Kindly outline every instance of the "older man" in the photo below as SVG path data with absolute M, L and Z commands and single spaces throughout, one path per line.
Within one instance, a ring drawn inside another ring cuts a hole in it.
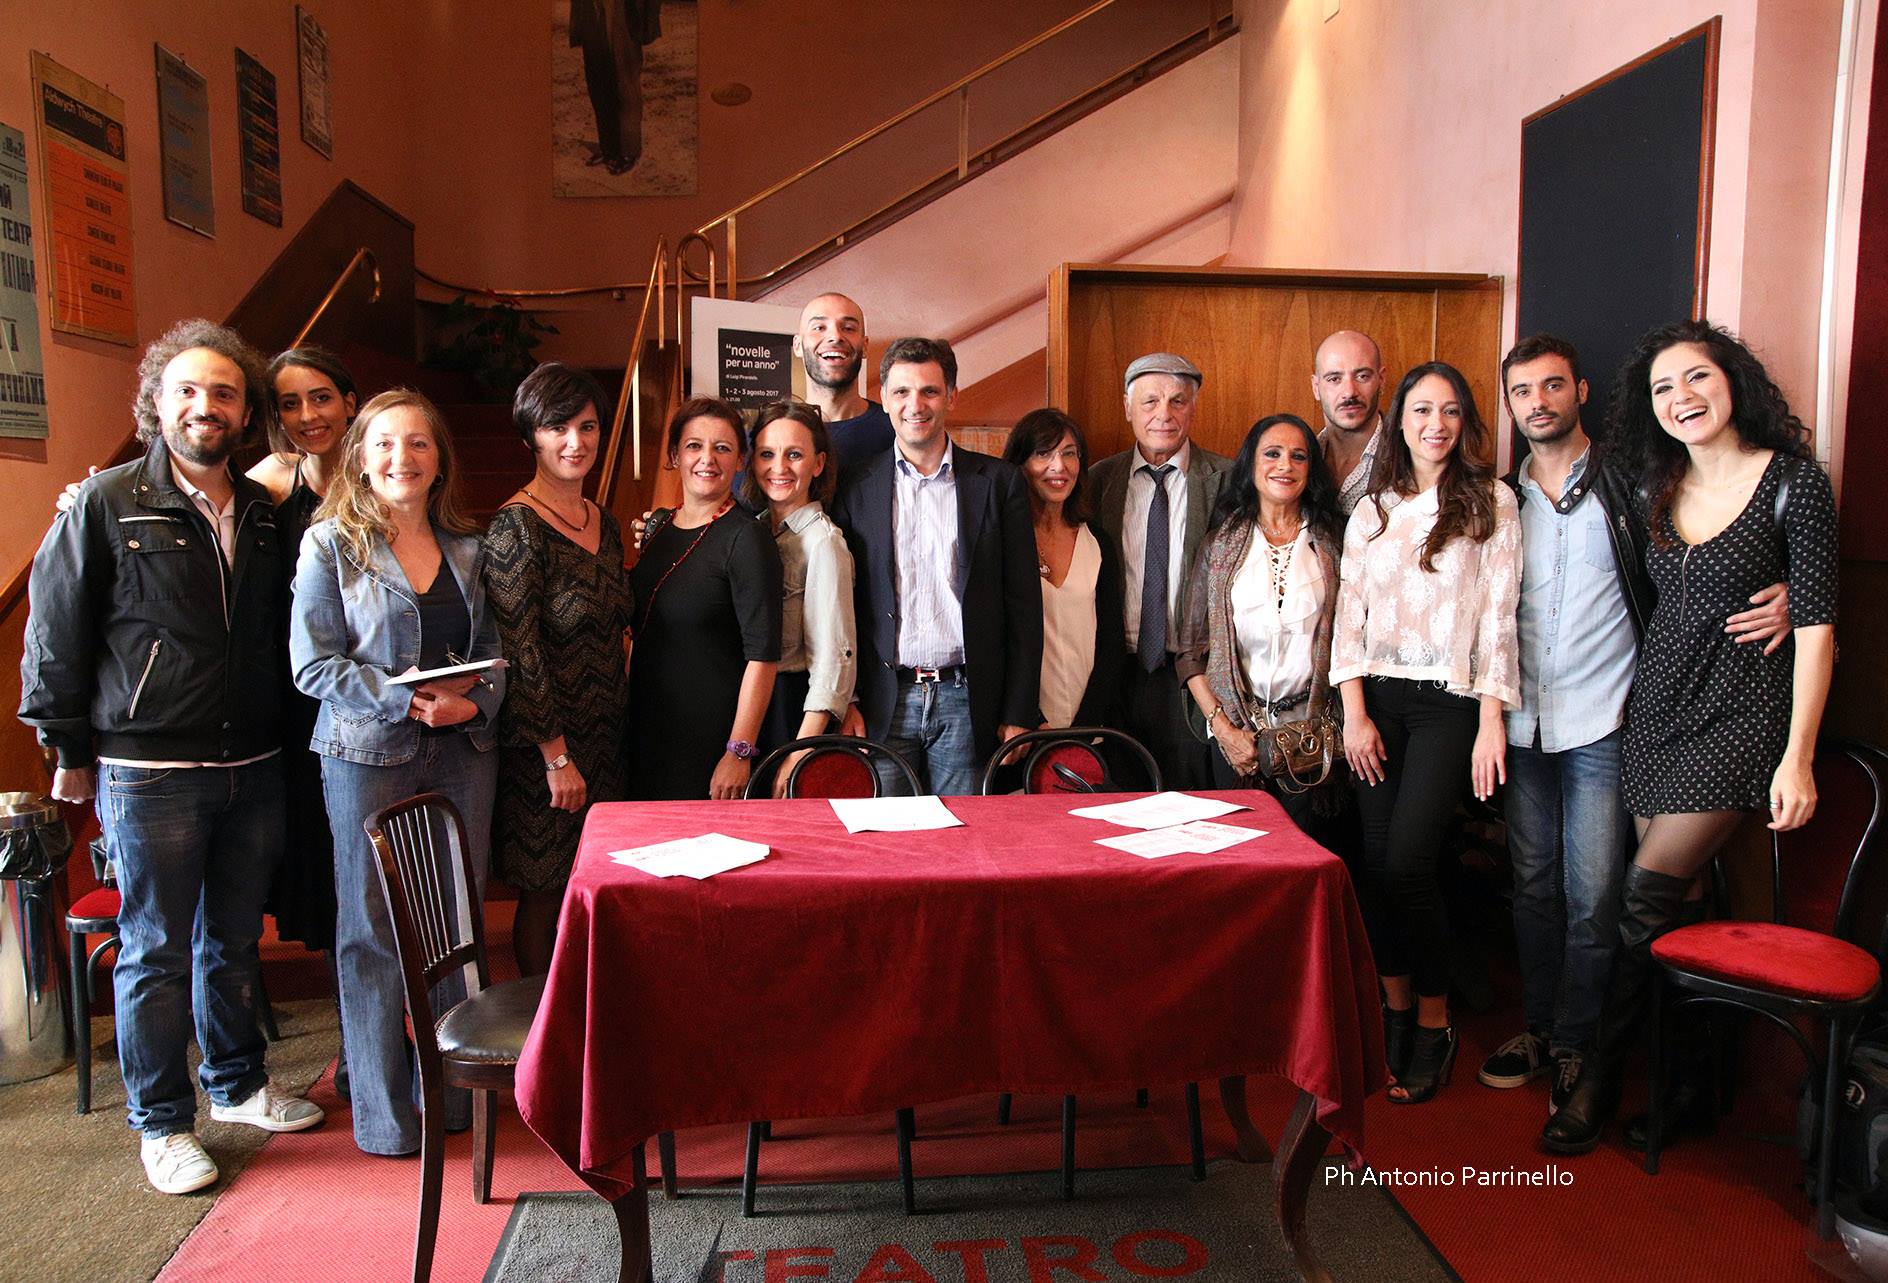
M 1382 357 L 1378 345 L 1367 335 L 1349 330 L 1332 333 L 1319 345 L 1314 360 L 1313 388 L 1324 420 L 1318 437 L 1339 492 L 1338 501 L 1341 512 L 1348 518 L 1366 491 L 1382 437 L 1382 418 L 1379 408 L 1383 385 Z
M 1184 715 L 1184 691 L 1173 670 L 1178 619 L 1183 618 L 1182 594 L 1230 460 L 1190 442 L 1203 375 L 1189 359 L 1173 353 L 1154 353 L 1137 358 L 1126 368 L 1124 406 L 1136 445 L 1097 463 L 1092 470 L 1097 520 L 1121 550 L 1124 581 L 1124 620 L 1129 658 L 1124 694 L 1124 727 L 1150 749 L 1170 788 L 1211 788 L 1209 749 L 1191 734 Z
M 185 1060 L 193 1015 L 203 1058 L 199 1076 L 216 1118 L 282 1133 L 315 1126 L 323 1111 L 269 1084 L 254 1000 L 262 906 L 283 841 L 280 700 L 289 551 L 282 547 L 268 493 L 233 468 L 231 458 L 253 419 L 270 413 L 263 361 L 236 333 L 207 321 L 182 321 L 151 345 L 140 364 L 135 410 L 144 457 L 90 478 L 52 526 L 32 564 L 20 716 L 58 756 L 52 795 L 70 803 L 93 799 L 118 873 L 120 952 L 114 975 L 119 1057 L 147 1178 L 160 1193 L 187 1193 L 215 1182 L 218 1170 L 194 1134 L 196 1100 Z

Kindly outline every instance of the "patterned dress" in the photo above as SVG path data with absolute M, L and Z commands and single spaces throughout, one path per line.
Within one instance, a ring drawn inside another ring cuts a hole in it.
M 497 873 L 518 890 L 554 890 L 569 878 L 586 812 L 553 810 L 539 743 L 563 735 L 570 758 L 586 780 L 588 802 L 624 800 L 628 779 L 625 734 L 629 700 L 622 639 L 631 617 L 631 596 L 619 526 L 607 511 L 595 515 L 603 523 L 598 551 L 593 555 L 563 535 L 528 505 L 512 504 L 498 510 L 485 537 L 485 582 L 500 632 L 502 652 L 510 663 L 507 692 L 499 723 L 501 754 L 495 810 L 493 854 Z
M 1628 708 L 1623 755 L 1624 798 L 1636 816 L 1767 807 L 1770 782 L 1787 745 L 1793 694 L 1794 636 L 1767 657 L 1760 644 L 1736 643 L 1723 629 L 1728 615 L 1747 609 L 1750 596 L 1777 581 L 1787 581 L 1792 628 L 1834 623 L 1837 585 L 1837 529 L 1832 487 L 1815 461 L 1773 456 L 1746 507 L 1722 532 L 1694 546 L 1679 538 L 1668 513 L 1659 519 L 1663 536 L 1648 549 L 1648 568 L 1659 596 L 1645 636 Z M 1775 511 L 1778 486 L 1785 468 L 1794 468 L 1780 533 Z

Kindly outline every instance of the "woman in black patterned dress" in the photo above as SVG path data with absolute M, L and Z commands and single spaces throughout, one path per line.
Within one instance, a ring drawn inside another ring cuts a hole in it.
M 1812 816 L 1817 799 L 1810 767 L 1833 668 L 1837 562 L 1836 514 L 1830 481 L 1810 453 L 1805 429 L 1755 355 L 1734 336 L 1705 322 L 1686 321 L 1647 334 L 1622 372 L 1609 415 L 1609 434 L 1649 496 L 1649 570 L 1658 596 L 1646 630 L 1628 710 L 1623 755 L 1623 792 L 1638 832 L 1639 848 L 1626 874 L 1618 951 L 1593 1051 L 1571 1098 L 1548 1122 L 1541 1141 L 1553 1153 L 1583 1153 L 1595 1147 L 1618 1104 L 1621 1066 L 1647 1001 L 1653 941 L 1675 925 L 1694 880 L 1751 811 L 1768 811 L 1772 830 L 1798 828 Z M 1779 579 L 1787 583 L 1791 636 L 1772 646 L 1732 640 L 1724 621 Z
M 548 971 L 563 893 L 572 868 L 588 803 L 625 799 L 628 778 L 624 739 L 628 700 L 623 635 L 630 622 L 631 598 L 621 535 L 614 517 L 582 497 L 582 483 L 597 459 L 603 391 L 587 373 L 555 362 L 541 365 L 520 385 L 514 401 L 514 426 L 537 459 L 535 476 L 495 514 L 486 536 L 485 580 L 499 628 L 502 652 L 510 662 L 508 694 L 500 716 L 501 754 L 495 811 L 494 854 L 497 870 L 519 893 L 513 943 L 523 975 Z

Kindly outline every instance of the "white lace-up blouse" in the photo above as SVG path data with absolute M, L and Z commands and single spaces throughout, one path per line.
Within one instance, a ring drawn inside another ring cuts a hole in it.
M 1521 576 L 1521 529 L 1516 501 L 1508 486 L 1495 482 L 1496 530 L 1485 543 L 1458 536 L 1436 555 L 1434 573 L 1421 569 L 1422 548 L 1439 512 L 1435 487 L 1406 499 L 1385 495 L 1385 529 L 1380 536 L 1376 503 L 1368 498 L 1359 502 L 1346 528 L 1330 676 L 1332 685 L 1368 675 L 1440 682 L 1453 694 L 1498 697 L 1509 709 L 1519 706 L 1519 659 L 1516 618 Z

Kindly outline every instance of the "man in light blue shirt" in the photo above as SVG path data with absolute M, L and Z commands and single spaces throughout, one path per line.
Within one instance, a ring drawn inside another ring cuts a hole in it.
M 1633 834 L 1620 783 L 1623 726 L 1640 636 L 1652 610 L 1653 590 L 1644 569 L 1645 533 L 1633 499 L 1634 481 L 1595 453 L 1579 418 L 1588 393 L 1573 345 L 1551 335 L 1535 335 L 1518 342 L 1501 365 L 1504 396 L 1517 429 L 1530 445 L 1509 480 L 1518 493 L 1523 536 L 1523 576 L 1518 622 L 1522 703 L 1505 717 L 1509 744 L 1506 808 L 1513 879 L 1513 906 L 1526 1029 L 1487 1058 L 1477 1077 L 1497 1088 L 1520 1086 L 1551 1070 L 1550 1115 L 1571 1092 L 1595 1032 L 1618 941 L 1618 913 Z M 1788 626 L 1771 601 L 1727 621 L 1740 640 L 1765 641 Z

